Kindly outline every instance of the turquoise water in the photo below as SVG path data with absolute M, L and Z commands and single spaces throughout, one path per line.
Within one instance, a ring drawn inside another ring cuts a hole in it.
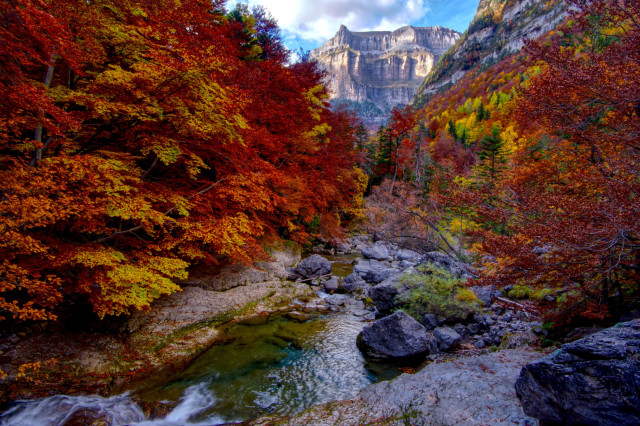
M 227 330 L 228 343 L 213 347 L 177 376 L 158 386 L 141 392 L 137 396 L 144 401 L 184 401 L 184 395 L 197 389 L 200 400 L 208 400 L 195 411 L 189 421 L 210 421 L 215 418 L 221 422 L 240 421 L 268 414 L 288 415 L 298 413 L 309 407 L 334 400 L 351 398 L 369 384 L 382 380 L 389 380 L 400 374 L 398 367 L 369 363 L 364 359 L 355 344 L 357 334 L 367 324 L 352 315 L 344 313 L 321 317 L 301 324 L 281 317 L 261 326 L 235 325 Z

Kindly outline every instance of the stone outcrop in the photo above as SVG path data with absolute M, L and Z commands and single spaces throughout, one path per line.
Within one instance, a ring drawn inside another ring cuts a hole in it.
M 546 357 L 525 366 L 516 383 L 516 391 L 527 414 L 550 424 L 611 425 L 640 425 L 640 320 L 633 320 L 599 332 L 574 342 L 563 345 L 561 349 Z
M 322 68 L 328 71 L 327 85 L 332 98 L 360 102 L 370 102 L 386 112 L 396 105 L 404 105 L 409 103 L 428 74 L 441 55 L 458 40 L 460 34 L 453 30 L 441 27 L 417 27 L 407 26 L 392 32 L 352 32 L 343 25 L 335 36 L 319 48 L 311 51 L 311 59 L 316 60 Z
M 199 265 L 190 270 L 188 279 L 184 280 L 180 284 L 184 286 L 201 288 L 205 290 L 216 291 L 226 291 L 238 287 L 276 279 L 286 279 L 289 274 L 286 269 L 295 265 L 300 261 L 301 255 L 299 250 L 283 248 L 284 249 L 272 253 L 270 261 L 261 261 L 257 262 L 252 266 L 248 266 L 240 264 L 232 265 L 227 265 L 217 270 L 204 266 Z

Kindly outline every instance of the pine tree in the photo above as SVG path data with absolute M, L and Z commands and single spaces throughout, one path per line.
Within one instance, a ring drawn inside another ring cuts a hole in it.
M 507 161 L 504 147 L 504 143 L 500 135 L 500 130 L 496 125 L 492 129 L 492 134 L 484 137 L 480 143 L 481 150 L 479 154 L 479 175 L 485 182 L 491 186 L 501 177 Z
M 477 121 L 479 122 L 490 119 L 490 111 L 484 108 L 484 106 L 481 102 L 477 110 Z
M 467 140 L 468 138 L 466 128 L 463 128 L 462 133 L 459 139 L 463 146 L 463 147 L 467 148 L 468 147 Z
M 456 140 L 458 140 L 458 138 L 456 132 L 455 125 L 452 119 L 450 119 L 448 125 L 447 130 L 450 135 Z

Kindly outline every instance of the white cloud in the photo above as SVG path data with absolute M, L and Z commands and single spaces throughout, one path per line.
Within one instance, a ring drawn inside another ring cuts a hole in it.
M 259 4 L 265 7 L 277 20 L 279 25 L 287 35 L 320 44 L 335 35 L 342 23 L 354 31 L 393 30 L 421 19 L 429 12 L 428 0 L 296 0 L 292 1 L 280 0 L 232 0 L 227 3 L 229 9 L 233 8 L 237 2 L 247 3 L 251 6 Z

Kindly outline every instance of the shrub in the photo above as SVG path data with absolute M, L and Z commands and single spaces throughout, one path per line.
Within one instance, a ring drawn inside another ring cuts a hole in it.
M 474 292 L 467 288 L 463 288 L 458 291 L 458 292 L 455 298 L 461 302 L 466 303 L 478 302 L 478 299 Z
M 517 299 L 528 299 L 532 296 L 533 292 L 533 291 L 530 287 L 521 285 L 515 285 L 512 290 L 511 289 L 508 293 L 509 297 L 511 297 Z
M 437 268 L 432 265 L 420 266 L 418 274 L 406 274 L 400 280 L 400 284 L 409 290 L 397 296 L 395 302 L 398 308 L 420 321 L 425 313 L 430 313 L 452 319 L 463 320 L 477 310 L 478 300 L 470 290 L 463 286 L 462 280 L 456 278 L 441 268 Z

